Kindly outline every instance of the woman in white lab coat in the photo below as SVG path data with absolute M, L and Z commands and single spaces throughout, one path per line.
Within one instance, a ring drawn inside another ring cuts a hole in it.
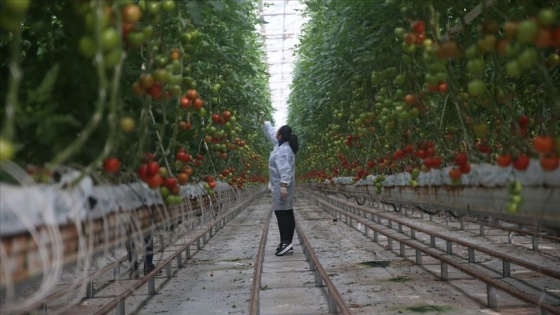
M 280 233 L 280 243 L 277 248 L 276 255 L 281 256 L 287 253 L 293 252 L 293 246 L 292 241 L 295 229 L 295 222 L 293 208 L 293 199 L 295 191 L 295 156 L 299 147 L 297 136 L 292 131 L 291 127 L 285 125 L 277 130 L 268 121 L 264 123 L 265 132 L 274 145 L 274 149 L 270 155 L 269 162 L 269 168 L 270 186 L 273 204 L 273 210 L 276 216 Z

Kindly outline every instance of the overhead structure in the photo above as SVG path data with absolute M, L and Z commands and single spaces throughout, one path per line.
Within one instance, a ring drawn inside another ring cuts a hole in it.
M 272 106 L 276 111 L 273 117 L 277 125 L 285 124 L 287 119 L 287 100 L 290 93 L 290 87 L 295 59 L 294 52 L 295 47 L 299 42 L 299 37 L 302 26 L 305 22 L 305 18 L 301 14 L 305 6 L 300 0 L 262 0 L 261 17 L 266 23 L 261 26 L 260 32 L 264 39 L 267 61 L 269 66 L 270 80 L 269 84 L 271 92 Z

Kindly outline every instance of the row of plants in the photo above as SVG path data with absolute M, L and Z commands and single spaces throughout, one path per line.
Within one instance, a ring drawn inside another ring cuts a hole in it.
M 336 176 L 353 176 L 357 180 L 372 174 L 388 174 L 404 171 L 414 173 L 453 165 L 449 175 L 460 184 L 461 174 L 470 173 L 470 163 L 490 163 L 505 167 L 511 165 L 519 170 L 526 170 L 531 158 L 537 159 L 544 170 L 553 171 L 558 167 L 560 102 L 560 5 L 557 1 L 532 2 L 528 1 L 427 1 L 306 1 L 310 21 L 305 27 L 298 55 L 290 104 L 289 122 L 295 126 L 305 143 L 301 153 L 306 162 L 300 169 L 307 178 L 323 180 Z M 475 18 L 470 24 L 464 18 L 473 8 Z M 454 33 L 447 31 L 456 25 Z M 327 150 L 317 150 L 322 145 Z
M 270 150 L 256 121 L 271 116 L 272 111 L 262 38 L 255 29 L 261 21 L 258 14 L 260 2 L 255 0 L 196 1 L 68 0 L 48 2 L 28 0 L 7 0 L 0 3 L 0 59 L 2 107 L 0 113 L 2 132 L 0 139 L 0 163 L 12 163 L 26 169 L 39 182 L 53 182 L 62 169 L 71 167 L 97 179 L 117 183 L 142 180 L 154 189 L 159 189 L 170 203 L 179 202 L 179 186 L 195 182 L 200 183 L 211 193 L 218 179 L 237 187 L 265 181 L 266 173 L 265 159 Z M 4 168 L 0 180 L 7 182 L 16 182 Z

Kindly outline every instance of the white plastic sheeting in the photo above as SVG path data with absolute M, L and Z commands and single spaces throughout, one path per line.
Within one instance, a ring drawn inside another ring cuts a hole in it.
M 503 187 L 514 180 L 519 182 L 525 186 L 543 186 L 541 185 L 560 187 L 560 167 L 553 171 L 546 171 L 541 168 L 538 160 L 532 159 L 527 170 L 523 171 L 518 171 L 511 166 L 504 168 L 498 166 L 485 163 L 477 165 L 471 164 L 471 170 L 469 174 L 463 174 L 459 185 L 466 186 L 497 187 Z M 427 186 L 452 185 L 451 179 L 449 178 L 448 173 L 451 167 L 439 169 L 433 169 L 428 172 L 422 172 L 417 179 L 418 186 Z M 399 186 L 410 186 L 409 182 L 412 178 L 409 173 L 400 173 L 392 175 L 387 175 L 381 185 L 388 187 Z M 376 177 L 375 175 L 371 175 L 364 179 L 354 182 L 352 177 L 339 177 L 334 179 L 335 183 L 343 184 L 366 185 L 372 185 Z
M 27 231 L 37 226 L 45 224 L 59 225 L 71 222 L 79 222 L 85 219 L 93 219 L 102 217 L 114 211 L 124 211 L 136 209 L 141 207 L 163 204 L 163 200 L 158 192 L 149 188 L 145 183 L 136 183 L 116 185 L 104 185 L 94 186 L 91 178 L 85 177 L 77 184 L 65 189 L 65 184 L 78 177 L 77 172 L 62 179 L 60 184 L 52 185 L 41 184 L 25 186 L 17 186 L 4 183 L 0 184 L 0 236 L 10 235 Z M 184 198 L 193 199 L 207 194 L 200 184 L 181 186 L 180 195 Z M 218 182 L 213 191 L 217 192 L 233 189 L 228 183 Z

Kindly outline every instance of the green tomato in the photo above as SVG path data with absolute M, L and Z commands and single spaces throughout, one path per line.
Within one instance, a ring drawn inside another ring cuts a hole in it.
M 510 213 L 514 213 L 518 212 L 519 208 L 519 205 L 512 202 L 508 202 L 506 205 L 506 209 L 505 207 L 506 212 Z
M 538 17 L 538 22 L 543 26 L 549 27 L 550 26 L 554 25 L 556 22 L 556 12 L 551 8 L 544 8 L 539 12 Z
M 483 81 L 479 79 L 474 79 L 476 80 L 471 80 L 468 84 L 467 88 L 468 92 L 471 96 L 476 97 L 481 96 L 485 91 L 485 85 Z
M 154 72 L 154 78 L 158 81 L 162 83 L 167 83 L 169 79 L 169 75 L 167 71 L 164 69 L 163 69 L 159 68 L 161 69 L 156 69 Z
M 80 38 L 79 45 L 79 50 L 82 55 L 87 58 L 90 58 L 94 56 L 96 49 L 94 41 L 91 37 L 87 36 L 83 36 Z
M 2 9 L 3 9 L 11 13 L 17 14 L 21 14 L 25 13 L 28 9 L 30 4 L 30 0 L 3 0 L 1 4 L 2 4 Z
M 114 50 L 110 51 L 104 55 L 104 59 L 105 67 L 108 68 L 112 68 L 116 66 L 119 62 L 122 54 L 122 51 L 119 49 L 112 49 Z
M 14 157 L 15 149 L 12 143 L 6 139 L 0 138 L 0 161 L 10 160 Z
M 405 29 L 401 27 L 396 27 L 398 28 L 395 28 L 394 32 L 395 36 L 399 39 L 403 39 L 404 35 L 406 34 L 406 30 Z
M 102 32 L 101 37 L 101 45 L 104 51 L 110 51 L 116 49 L 120 41 L 120 37 L 117 31 L 113 28 L 107 28 Z
M 519 66 L 523 69 L 527 69 L 533 66 L 536 62 L 538 58 L 538 54 L 537 54 L 536 50 L 535 50 L 531 48 L 527 48 L 521 53 L 517 59 Z
M 169 196 L 170 196 L 170 192 L 168 188 L 163 186 L 161 188 L 160 186 L 160 191 L 161 197 L 165 199 Z
M 484 71 L 485 65 L 484 60 L 481 58 L 475 58 L 477 59 L 472 59 L 467 62 L 467 72 L 470 74 L 479 74 L 483 72 Z
M 142 32 L 133 31 L 129 33 L 127 37 L 127 41 L 130 45 L 134 47 L 138 47 L 142 45 L 144 43 L 145 37 L 144 33 Z
M 521 68 L 516 60 L 512 60 L 508 62 L 507 62 L 505 66 L 506 74 L 511 77 L 519 77 L 521 74 Z
M 527 44 L 531 43 L 537 34 L 538 30 L 538 27 L 536 22 L 531 20 L 525 20 L 519 24 L 518 29 L 516 35 L 516 39 L 519 43 L 523 44 Z
M 153 38 L 154 34 L 154 29 L 153 25 L 148 25 L 144 27 L 142 31 L 146 40 L 149 40 Z
M 164 0 L 161 4 L 161 6 L 162 10 L 166 12 L 170 12 L 176 9 L 176 5 L 174 0 Z
M 150 14 L 155 15 L 157 15 L 159 12 L 160 6 L 160 2 L 153 1 L 149 1 L 146 5 L 147 5 L 147 10 Z

